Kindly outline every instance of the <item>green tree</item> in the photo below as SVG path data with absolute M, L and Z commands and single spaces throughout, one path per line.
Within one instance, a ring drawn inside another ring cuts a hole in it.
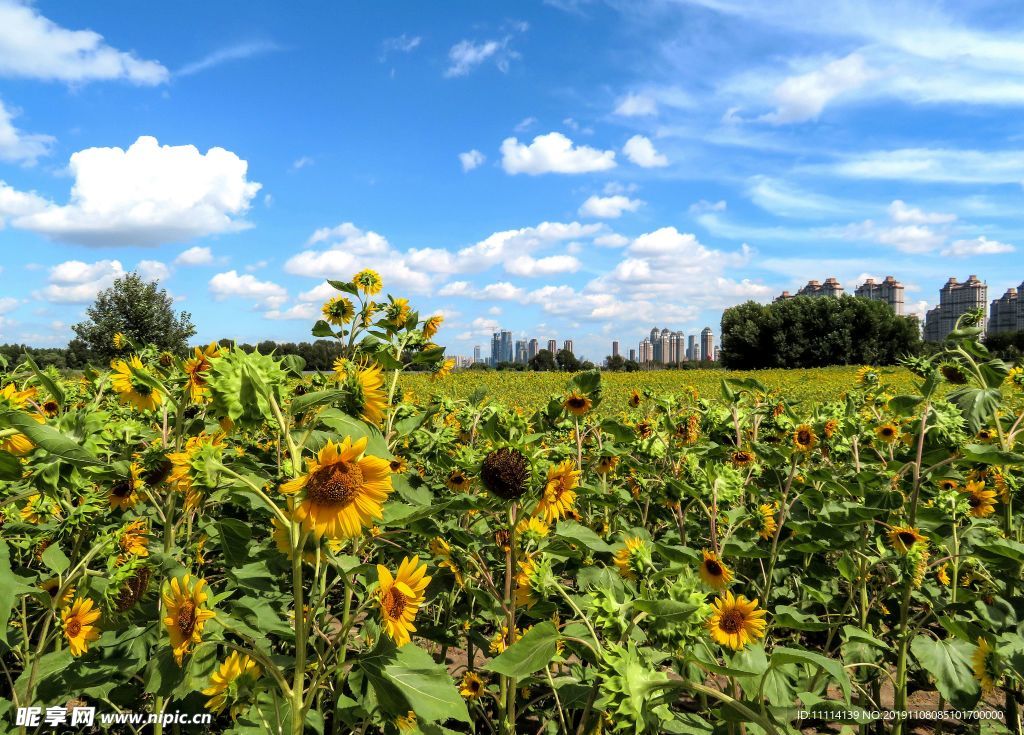
M 529 362 L 529 369 L 535 371 L 554 371 L 558 370 L 558 366 L 555 360 L 555 356 L 548 349 L 541 349 Z
M 173 306 L 173 300 L 164 289 L 159 288 L 158 281 L 147 282 L 134 272 L 120 277 L 108 288 L 98 294 L 94 303 L 86 310 L 87 320 L 73 326 L 73 330 L 88 352 L 91 359 L 105 363 L 120 353 L 113 345 L 114 334 L 122 333 L 138 345 L 153 344 L 162 350 L 181 355 L 187 350 L 189 340 L 196 332 L 188 312 L 176 313 Z
M 845 296 L 840 298 L 798 297 L 765 305 L 749 302 L 725 310 L 722 319 L 722 364 L 729 369 L 803 368 L 851 364 L 892 365 L 902 356 L 918 354 L 922 346 L 916 317 L 897 316 L 885 302 Z
M 566 372 L 578 372 L 581 368 L 581 364 L 571 351 L 564 349 L 558 351 L 556 359 L 559 369 Z
M 607 356 L 605 362 L 605 369 L 609 371 L 621 371 L 625 369 L 626 360 L 620 355 L 615 355 L 613 356 Z

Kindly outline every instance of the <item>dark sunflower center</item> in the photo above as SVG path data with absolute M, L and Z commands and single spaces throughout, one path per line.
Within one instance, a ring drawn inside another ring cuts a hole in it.
M 729 609 L 722 614 L 719 624 L 719 627 L 728 634 L 735 634 L 742 630 L 745 620 L 744 614 L 739 609 Z
M 906 531 L 900 531 L 897 536 L 900 541 L 906 546 L 911 546 L 915 543 L 917 539 L 916 535 L 910 532 Z
M 331 465 L 319 468 L 310 477 L 307 483 L 307 496 L 312 502 L 324 505 L 345 505 L 351 502 L 363 485 L 363 474 L 359 464 L 352 462 L 338 462 Z
M 196 611 L 195 604 L 190 600 L 184 602 L 179 609 L 177 620 L 177 626 L 179 630 L 183 635 L 190 636 L 194 630 L 196 619 Z
M 80 634 L 82 627 L 81 622 L 77 618 L 73 618 L 69 620 L 66 626 L 66 631 L 69 637 L 74 637 Z
M 568 399 L 568 404 L 571 408 L 578 409 L 583 409 L 586 405 L 586 399 L 581 397 L 572 397 Z
M 474 680 L 471 680 L 468 685 L 471 692 L 475 694 L 480 690 L 480 683 Z
M 124 498 L 129 497 L 134 488 L 134 482 L 130 479 L 123 479 L 116 482 L 112 487 L 111 492 L 115 497 Z
M 386 613 L 389 618 L 396 619 L 400 618 L 405 609 L 407 598 L 404 594 L 395 587 L 391 587 L 385 595 L 384 602 L 384 608 Z
M 798 442 L 803 445 L 809 444 L 811 440 L 810 433 L 806 430 L 799 430 L 797 437 Z
M 982 505 L 983 505 L 983 500 L 981 497 L 972 494 L 969 498 L 968 502 L 970 507 L 973 509 L 975 509 Z
M 710 559 L 705 561 L 705 568 L 710 575 L 715 576 L 721 576 L 723 572 L 722 565 L 716 560 Z
M 883 427 L 881 432 L 884 437 L 890 437 L 894 435 L 894 430 L 890 427 Z
M 400 470 L 401 468 L 401 463 L 397 461 L 391 461 L 390 464 L 390 468 L 392 472 L 396 472 Z
M 455 485 L 459 485 L 464 484 L 465 480 L 464 476 L 460 475 L 455 475 L 450 478 L 450 482 Z

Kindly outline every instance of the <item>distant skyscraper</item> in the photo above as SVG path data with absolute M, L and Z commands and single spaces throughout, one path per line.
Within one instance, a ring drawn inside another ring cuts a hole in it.
M 477 344 L 474 348 L 473 357 L 473 363 L 481 363 L 481 346 Z
M 1015 289 L 1011 288 L 1001 297 L 991 302 L 988 329 L 988 334 L 1008 333 L 1024 331 L 1024 282 Z
M 568 339 L 563 342 L 563 349 L 575 355 L 573 345 L 573 340 Z
M 514 358 L 513 336 L 511 331 L 505 330 L 499 331 L 492 334 L 491 357 L 491 364 L 496 365 L 502 362 L 512 362 Z
M 708 361 L 714 359 L 713 336 L 712 330 L 708 327 L 705 327 L 701 332 L 701 340 L 700 359 L 703 361 Z
M 629 360 L 632 362 L 636 362 L 637 358 L 637 354 L 635 349 L 634 348 L 630 348 L 629 353 Z
M 619 341 L 612 341 L 612 357 L 619 357 L 620 346 Z
M 927 312 L 924 330 L 924 340 L 934 342 L 940 342 L 952 331 L 958 318 L 964 313 L 981 308 L 983 313 L 982 328 L 985 328 L 984 313 L 987 308 L 987 285 L 972 274 L 964 283 L 958 283 L 957 278 L 951 277 L 940 290 L 939 304 Z
M 553 339 L 549 339 L 547 343 L 547 349 L 553 355 L 557 354 L 557 342 Z
M 844 289 L 842 285 L 833 277 L 828 277 L 823 284 L 816 280 L 811 280 L 804 286 L 798 290 L 795 296 L 804 296 L 818 297 L 825 296 L 838 297 L 843 295 Z M 794 297 L 794 295 L 784 290 L 781 295 L 774 300 L 777 301 L 783 301 Z
M 533 338 L 529 340 L 528 351 L 528 360 L 532 360 L 537 354 L 539 350 L 539 344 L 537 338 Z
M 857 297 L 886 302 L 898 316 L 904 314 L 904 286 L 892 276 L 887 276 L 882 283 L 876 283 L 873 278 L 867 278 L 864 283 L 855 289 L 855 296 Z
M 696 361 L 700 359 L 699 349 L 696 335 L 690 335 L 689 337 L 687 355 L 688 359 L 692 361 Z
M 652 362 L 654 359 L 654 350 L 653 343 L 648 339 L 644 339 L 639 343 L 638 354 L 638 362 L 641 364 L 646 364 Z
M 500 332 L 495 332 L 492 334 L 491 347 L 491 353 L 489 361 L 492 366 L 494 366 L 501 361 L 501 339 Z
M 527 350 L 527 340 L 517 340 L 515 343 L 515 363 L 524 364 L 528 361 Z

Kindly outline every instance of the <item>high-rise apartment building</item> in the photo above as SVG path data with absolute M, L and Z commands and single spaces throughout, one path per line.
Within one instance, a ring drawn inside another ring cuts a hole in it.
M 629 359 L 632 363 L 637 361 L 637 353 L 635 349 L 631 348 L 630 347 L 629 354 Z
M 1024 281 L 1015 289 L 1009 288 L 1003 296 L 991 302 L 987 333 L 991 334 L 1019 332 L 1024 331 Z
M 864 283 L 855 289 L 855 296 L 857 297 L 886 302 L 898 316 L 904 314 L 904 286 L 892 276 L 886 276 L 882 283 L 876 283 L 873 278 L 867 278 Z
M 825 296 L 838 297 L 843 295 L 844 289 L 842 285 L 833 277 L 828 277 L 823 284 L 816 280 L 811 280 L 804 286 L 799 289 L 795 295 L 788 291 L 784 291 L 774 301 L 781 301 L 789 299 L 795 296 L 802 296 L 821 297 Z
M 620 346 L 619 341 L 612 341 L 612 357 L 619 357 Z
M 640 364 L 645 364 L 655 361 L 654 345 L 650 339 L 644 339 L 639 344 L 637 357 Z
M 536 356 L 539 351 L 539 344 L 537 338 L 530 338 L 528 345 L 528 360 L 532 360 Z
M 556 355 L 558 350 L 557 349 L 557 342 L 553 339 L 549 339 L 547 343 L 547 350 L 553 354 L 551 355 Z
M 926 313 L 924 336 L 925 341 L 938 342 L 944 339 L 953 329 L 958 318 L 965 313 L 980 308 L 983 312 L 982 328 L 985 326 L 984 313 L 987 307 L 987 285 L 972 274 L 961 284 L 952 276 L 940 290 L 938 305 Z
M 525 364 L 528 360 L 528 352 L 527 341 L 523 339 L 524 340 L 516 340 L 515 345 L 515 362 L 519 364 Z
M 491 347 L 491 364 L 495 367 L 498 363 L 505 362 L 512 362 L 514 358 L 513 336 L 511 331 L 501 330 L 502 331 L 493 333 Z
M 687 352 L 687 356 L 688 360 L 695 361 L 700 359 L 699 354 L 699 348 L 696 335 L 690 335 L 689 338 Z
M 713 332 L 710 327 L 706 327 L 701 331 L 700 338 L 700 359 L 704 361 L 714 360 Z
M 568 339 L 563 342 L 563 349 L 567 351 L 572 354 L 574 354 L 573 341 L 574 340 Z
M 475 345 L 473 353 L 473 364 L 482 362 L 482 350 L 480 345 Z

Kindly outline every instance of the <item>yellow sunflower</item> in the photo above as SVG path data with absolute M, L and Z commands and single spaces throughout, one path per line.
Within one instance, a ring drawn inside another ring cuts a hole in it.
M 416 713 L 410 710 L 404 715 L 397 716 L 394 720 L 395 727 L 400 732 L 412 732 L 418 730 L 418 721 Z
M 733 578 L 733 574 L 728 568 L 718 557 L 716 553 L 706 550 L 702 550 L 703 559 L 699 567 L 699 575 L 706 584 L 714 589 L 719 590 L 723 589 L 730 583 Z
M 403 474 L 408 470 L 408 465 L 405 459 L 397 456 L 390 460 L 389 464 L 392 474 Z
M 471 479 L 461 470 L 455 469 L 450 472 L 445 485 L 450 489 L 459 492 L 464 492 L 470 487 Z
M 575 390 L 565 398 L 562 405 L 565 410 L 576 416 L 581 417 L 587 414 L 593 405 L 591 399 L 587 396 Z
M 909 526 L 892 526 L 888 533 L 891 544 L 896 551 L 902 555 L 906 555 L 912 547 L 921 542 L 926 542 L 926 537 L 920 534 L 917 529 Z
M 549 525 L 536 516 L 531 516 L 518 522 L 515 530 L 517 535 L 525 536 L 530 539 L 538 540 L 547 537 L 549 533 Z
M 943 563 L 936 571 L 936 579 L 941 585 L 949 587 L 950 583 L 950 577 L 948 571 L 948 563 Z
M 444 319 L 443 315 L 438 314 L 428 318 L 424 323 L 422 331 L 425 339 L 430 340 L 437 332 L 442 324 Z
M 61 587 L 61 580 L 57 577 L 53 577 L 39 585 L 41 589 L 47 592 L 53 602 L 55 607 L 59 609 L 64 609 L 75 599 L 75 587 L 69 587 L 65 590 L 60 599 L 56 599 Z
M 403 325 L 410 313 L 411 309 L 407 298 L 393 298 L 392 303 L 387 306 L 386 313 L 388 320 L 399 325 Z
M 118 332 L 113 335 L 112 340 L 112 346 L 117 350 L 123 350 L 127 342 L 125 335 L 121 332 Z
M 636 389 L 632 389 L 628 400 L 628 404 L 630 407 L 635 408 L 639 406 L 642 400 L 642 396 Z
M 485 682 L 479 675 L 472 671 L 468 671 L 463 674 L 459 687 L 459 693 L 468 700 L 475 700 L 480 698 L 485 692 Z
M 163 622 L 168 632 L 175 660 L 181 666 L 184 655 L 190 651 L 193 644 L 202 642 L 202 633 L 206 622 L 215 617 L 215 613 L 203 606 L 208 598 L 208 593 L 204 590 L 205 580 L 199 579 L 192 583 L 191 575 L 185 574 L 181 579 L 173 578 L 165 588 L 162 596 L 165 613 Z
M 154 410 L 161 404 L 163 399 L 161 393 L 139 379 L 133 371 L 148 375 L 139 357 L 134 354 L 128 361 L 122 360 L 115 360 L 112 364 L 111 384 L 123 403 L 130 403 L 139 411 Z
M 596 472 L 601 475 L 605 475 L 614 472 L 614 471 L 620 459 L 616 456 L 601 456 L 595 469 Z
M 733 466 L 739 468 L 747 467 L 754 463 L 755 459 L 755 455 L 751 452 L 746 450 L 737 450 L 732 453 L 730 460 Z
M 385 630 L 399 648 L 410 641 L 410 634 L 416 630 L 413 621 L 419 608 L 424 603 L 424 592 L 432 577 L 425 576 L 427 568 L 426 564 L 421 565 L 416 557 L 405 557 L 400 565 L 397 574 L 393 576 L 386 566 L 381 565 L 377 566 L 380 587 L 378 592 L 380 608 Z
M 518 570 L 515 576 L 516 587 L 514 591 L 514 602 L 516 606 L 533 607 L 540 599 L 535 595 L 531 581 L 538 567 L 535 553 L 527 553 L 517 561 Z
M 984 483 L 979 481 L 968 481 L 965 491 L 969 494 L 968 503 L 970 507 L 970 516 L 977 518 L 985 518 L 991 515 L 995 512 L 996 492 L 993 490 L 986 489 Z
M 794 430 L 792 439 L 794 449 L 799 452 L 807 453 L 812 451 L 817 442 L 817 437 L 812 428 L 807 424 L 801 424 Z
M 454 358 L 446 358 L 432 375 L 433 380 L 447 378 L 451 373 L 455 366 L 456 362 Z
M 634 581 L 637 577 L 634 567 L 634 559 L 637 554 L 644 550 L 645 544 L 644 539 L 637 537 L 628 537 L 624 540 L 625 546 L 617 551 L 614 556 L 613 560 L 619 572 L 622 577 Z
M 432 554 L 441 561 L 436 564 L 440 568 L 448 568 L 452 573 L 456 582 L 460 587 L 464 586 L 464 577 L 462 571 L 457 563 L 453 559 L 450 545 L 443 537 L 435 537 L 430 542 L 429 547 Z
M 375 363 L 365 366 L 358 366 L 344 358 L 340 358 L 332 365 L 339 380 L 350 393 L 350 400 L 347 407 L 351 412 L 359 415 L 368 422 L 378 425 L 381 421 L 388 405 L 387 396 L 383 388 L 382 368 Z
M 760 537 L 765 540 L 771 539 L 777 531 L 778 527 L 775 516 L 775 514 L 778 509 L 776 504 L 761 504 L 758 509 L 759 521 L 760 527 L 758 533 Z
M 958 481 L 952 478 L 943 478 L 938 484 L 940 489 L 944 491 L 949 491 L 957 489 L 959 485 Z
M 93 600 L 89 598 L 77 598 L 71 606 L 64 609 L 61 614 L 65 635 L 72 655 L 77 657 L 87 651 L 90 643 L 100 637 L 100 629 L 95 623 L 100 617 L 100 611 L 94 608 Z
M 307 473 L 282 485 L 280 490 L 288 495 L 304 491 L 301 500 L 295 508 L 295 515 L 305 529 L 320 537 L 325 535 L 336 539 L 357 537 L 363 528 L 372 526 L 374 521 L 382 518 L 382 504 L 393 490 L 388 460 L 365 454 L 367 436 L 354 441 L 348 436 L 339 445 L 330 440 L 319 452 L 316 459 L 307 459 Z
M 543 496 L 534 509 L 532 515 L 542 517 L 549 524 L 569 515 L 575 504 L 576 494 L 574 490 L 579 484 L 580 471 L 574 469 L 574 463 L 570 460 L 566 460 L 557 465 L 552 465 L 549 469 Z
M 326 321 L 337 326 L 340 326 L 351 322 L 355 314 L 355 309 L 351 300 L 346 297 L 341 296 L 337 296 L 332 298 L 323 305 L 322 309 L 322 313 Z
M 236 700 L 240 689 L 247 689 L 252 686 L 262 673 L 260 667 L 247 655 L 243 655 L 236 651 L 232 651 L 225 661 L 219 665 L 219 669 L 210 675 L 209 684 L 201 693 L 211 698 L 204 704 L 208 710 L 220 714 L 228 704 L 228 697 L 234 687 Z M 233 705 L 231 713 L 233 718 L 238 712 Z
M 140 498 L 138 490 L 143 485 L 141 477 L 142 469 L 137 463 L 132 462 L 129 467 L 129 476 L 116 480 L 112 485 L 109 492 L 109 504 L 111 509 L 124 510 L 135 506 Z
M 979 682 L 983 691 L 987 693 L 996 688 L 1001 675 L 998 669 L 993 649 L 986 639 L 979 637 L 977 647 L 972 656 L 972 667 L 975 679 Z
M 54 418 L 59 414 L 60 406 L 54 399 L 49 399 L 42 403 L 41 408 L 42 413 L 48 418 Z
M 888 444 L 892 444 L 898 441 L 900 437 L 900 431 L 898 426 L 891 422 L 886 422 L 875 429 L 876 436 L 882 441 Z
M 713 606 L 712 612 L 707 624 L 712 638 L 719 644 L 735 650 L 741 650 L 749 643 L 754 642 L 764 637 L 766 625 L 764 609 L 759 611 L 757 598 L 751 601 L 741 595 L 734 597 L 731 592 L 726 592 L 723 596 L 716 599 Z
M 126 554 L 145 557 L 149 555 L 148 548 L 148 538 L 149 530 L 146 523 L 143 519 L 135 519 L 126 526 L 122 531 L 118 540 L 118 544 L 121 550 Z
M 31 399 L 35 398 L 37 392 L 34 387 L 20 392 L 12 382 L 0 390 L 0 407 L 7 407 L 15 409 L 23 409 Z M 4 451 L 17 456 L 22 456 L 34 450 L 34 443 L 26 436 L 19 432 L 0 438 L 0 451 Z M 32 414 L 33 419 L 40 423 L 45 423 L 45 417 L 39 414 Z
M 380 292 L 383 286 L 381 278 L 377 272 L 369 269 L 364 269 L 353 276 L 353 281 L 359 291 L 371 296 Z
M 204 349 L 196 347 L 193 356 L 184 363 L 184 371 L 187 379 L 186 385 L 191 401 L 195 403 L 203 402 L 208 392 L 207 383 L 207 374 L 212 366 L 210 360 L 219 356 L 219 346 L 216 342 L 212 342 Z

